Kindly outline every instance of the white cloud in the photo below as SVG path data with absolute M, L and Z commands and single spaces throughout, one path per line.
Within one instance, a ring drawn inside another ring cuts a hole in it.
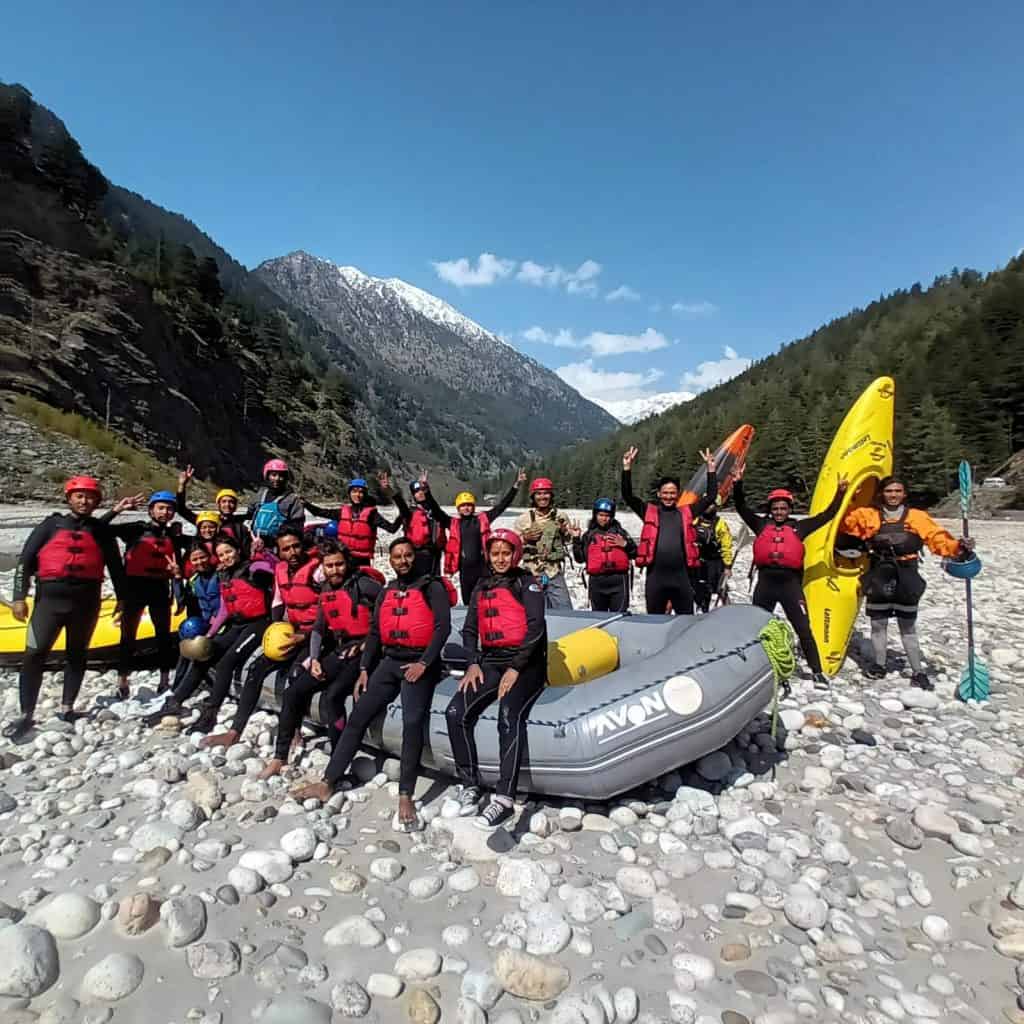
M 491 253 L 483 252 L 478 258 L 475 266 L 468 258 L 464 257 L 455 260 L 434 262 L 433 266 L 439 278 L 458 287 L 488 286 L 511 275 L 515 269 L 516 261 L 500 258 Z
M 602 271 L 602 264 L 588 258 L 575 270 L 567 270 L 560 265 L 546 266 L 530 260 L 523 261 L 515 278 L 520 282 L 538 287 L 556 288 L 564 285 L 569 294 L 597 295 L 596 279 Z
M 652 352 L 668 347 L 670 343 L 666 337 L 651 327 L 638 334 L 632 335 L 603 332 L 592 332 L 584 337 L 576 338 L 570 330 L 564 328 L 554 332 L 550 332 L 538 326 L 534 326 L 523 332 L 523 338 L 528 341 L 564 348 L 588 349 L 594 357 L 599 358 L 630 353 Z
M 672 312 L 685 316 L 710 316 L 714 314 L 718 311 L 718 307 L 712 303 L 707 301 L 701 301 L 693 303 L 676 302 L 671 307 Z
M 556 373 L 567 383 L 586 397 L 596 401 L 601 400 L 609 401 L 634 399 L 646 396 L 649 388 L 663 376 L 662 370 L 652 369 L 642 372 L 618 371 L 606 371 L 595 369 L 591 357 L 580 362 L 568 364 L 556 369 Z
M 624 301 L 636 301 L 640 299 L 639 293 L 626 285 L 622 285 L 617 288 L 607 293 L 604 299 L 609 302 Z
M 752 362 L 751 358 L 741 357 L 732 346 L 724 346 L 722 359 L 700 363 L 696 370 L 684 373 L 680 381 L 680 389 L 698 392 L 707 390 L 733 378 L 748 368 Z

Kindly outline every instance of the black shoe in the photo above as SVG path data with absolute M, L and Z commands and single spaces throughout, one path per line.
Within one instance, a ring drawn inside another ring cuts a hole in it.
M 4 738 L 11 740 L 15 742 L 24 738 L 34 727 L 34 719 L 30 716 L 26 715 L 18 718 L 7 725 L 3 730 L 2 734 Z
M 474 819 L 474 825 L 481 830 L 490 831 L 500 827 L 514 817 L 514 806 L 493 799 L 484 809 L 480 815 Z
M 935 686 L 924 671 L 912 673 L 911 682 L 911 686 L 927 691 L 933 691 Z
M 826 691 L 831 689 L 831 683 L 828 677 L 822 672 L 818 672 L 813 675 L 814 684 L 816 689 Z
M 71 710 L 63 710 L 54 715 L 59 721 L 73 725 L 77 720 L 88 717 L 87 713 Z
M 873 664 L 863 669 L 863 674 L 870 679 L 884 679 L 887 673 L 885 667 L 883 666 Z
M 186 729 L 187 734 L 209 734 L 217 724 L 217 710 L 212 708 L 203 708 L 197 720 Z

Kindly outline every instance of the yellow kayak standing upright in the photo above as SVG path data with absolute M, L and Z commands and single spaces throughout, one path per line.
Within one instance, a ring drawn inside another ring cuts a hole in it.
M 868 505 L 874 500 L 879 480 L 892 474 L 895 386 L 891 377 L 879 377 L 865 390 L 849 410 L 833 439 L 818 476 L 809 511 L 813 515 L 825 510 L 834 499 L 838 477 L 845 476 L 850 484 L 839 512 L 832 521 L 805 540 L 804 591 L 811 628 L 818 647 L 824 672 L 833 677 L 842 666 L 858 613 L 861 595 L 861 579 L 867 567 L 867 557 L 845 558 L 836 554 L 835 547 L 842 521 L 849 509 Z

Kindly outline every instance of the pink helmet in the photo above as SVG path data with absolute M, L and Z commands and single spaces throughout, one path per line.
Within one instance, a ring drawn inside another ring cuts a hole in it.
M 512 567 L 518 567 L 522 558 L 523 552 L 523 543 L 519 534 L 513 530 L 505 528 L 498 528 L 491 531 L 487 541 L 488 554 L 491 546 L 495 541 L 503 541 L 509 544 L 513 548 L 512 559 Z
M 529 490 L 531 495 L 536 492 L 542 490 L 553 491 L 554 489 L 552 481 L 548 478 L 541 477 L 535 479 L 531 482 Z
M 262 475 L 265 480 L 269 472 L 278 472 L 288 474 L 290 471 L 288 465 L 284 460 L 275 458 L 267 461 L 263 466 Z

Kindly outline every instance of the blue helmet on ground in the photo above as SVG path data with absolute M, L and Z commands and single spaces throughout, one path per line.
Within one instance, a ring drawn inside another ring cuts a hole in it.
M 338 523 L 332 520 L 323 524 L 321 531 L 323 538 L 334 540 L 338 538 Z
M 147 503 L 147 507 L 152 507 L 154 504 L 162 502 L 176 506 L 176 495 L 172 492 L 165 490 L 153 492 L 150 496 Z
M 350 480 L 348 486 L 348 491 L 357 488 L 368 489 L 367 481 L 363 478 L 356 477 Z
M 947 558 L 943 560 L 943 567 L 947 574 L 957 579 L 968 580 L 972 579 L 978 575 L 982 568 L 982 563 L 975 552 L 971 552 L 957 558 Z
M 184 620 L 179 627 L 179 635 L 181 639 L 191 639 L 205 634 L 207 626 L 203 619 L 197 616 L 192 616 Z
M 611 499 L 602 497 L 594 501 L 593 508 L 593 512 L 605 512 L 614 515 L 616 508 L 616 503 Z

